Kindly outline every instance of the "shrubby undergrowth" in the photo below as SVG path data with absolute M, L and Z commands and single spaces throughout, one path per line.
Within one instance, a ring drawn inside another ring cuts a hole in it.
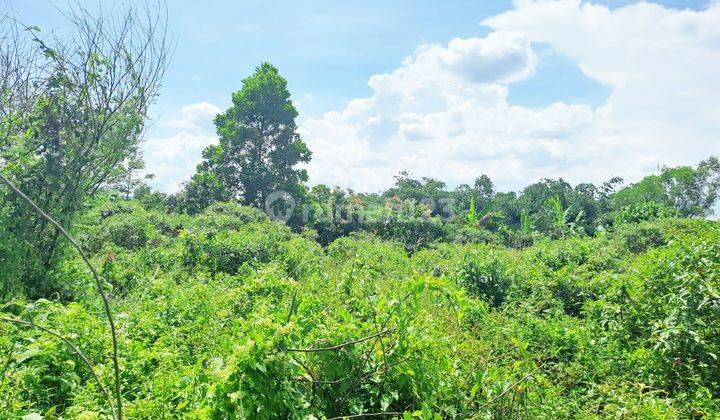
M 720 412 L 720 333 L 720 226 L 712 221 L 666 218 L 636 224 L 629 221 L 596 237 L 534 238 L 534 245 L 519 250 L 503 246 L 502 241 L 432 241 L 410 254 L 405 244 L 368 231 L 341 237 L 322 247 L 313 231 L 298 233 L 250 208 L 221 202 L 194 216 L 164 213 L 127 200 L 111 201 L 106 197 L 93 204 L 74 228 L 112 291 L 120 337 L 123 394 L 127 418 L 320 418 L 365 413 L 399 413 L 418 418 L 553 417 L 710 417 Z M 35 412 L 47 416 L 95 418 L 109 415 L 108 407 L 86 368 L 63 342 L 40 331 L 0 323 L 2 362 L 0 416 L 13 418 Z M 61 287 L 61 301 L 14 299 L 1 311 L 36 322 L 74 341 L 93 362 L 101 380 L 111 383 L 110 342 L 96 299 L 88 295 L 92 278 L 79 259 L 67 258 L 53 273 L 53 281 Z

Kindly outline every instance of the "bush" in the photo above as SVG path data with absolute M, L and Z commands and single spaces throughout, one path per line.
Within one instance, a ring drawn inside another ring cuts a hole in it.
M 408 252 L 413 252 L 432 243 L 445 235 L 444 224 L 436 217 L 425 218 L 423 217 L 414 217 L 410 218 L 389 218 L 385 220 L 363 224 L 364 229 L 372 232 L 382 238 L 388 240 L 393 240 L 402 243 Z
M 717 330 L 720 320 L 720 295 L 717 290 L 720 279 L 720 231 L 716 228 L 699 237 L 677 242 L 667 247 L 649 253 L 635 264 L 637 274 L 632 277 L 635 287 L 630 289 L 627 298 L 633 302 L 633 310 L 630 317 L 624 319 L 623 326 L 630 331 L 636 331 L 636 339 L 641 346 L 651 352 L 655 362 L 648 366 L 647 375 L 651 377 L 659 375 L 665 383 L 660 385 L 676 392 L 686 392 L 690 389 L 700 386 L 716 390 L 720 389 L 720 362 L 720 335 Z
M 508 290 L 514 279 L 514 275 L 506 261 L 495 252 L 491 252 L 487 254 L 467 254 L 452 275 L 460 285 L 464 286 L 469 292 L 480 297 L 492 306 L 497 307 L 501 305 L 504 301 Z
M 662 230 L 654 225 L 642 224 L 642 225 L 625 227 L 619 232 L 621 240 L 625 248 L 632 253 L 637 254 L 647 251 L 648 249 L 664 245 L 668 243 Z
M 232 274 L 238 273 L 243 266 L 256 267 L 262 264 L 267 263 L 281 254 L 283 242 L 291 238 L 291 232 L 285 227 L 280 225 L 267 223 L 251 223 L 236 231 L 223 231 L 208 235 L 206 241 L 202 246 L 202 251 L 205 255 L 208 267 L 215 273 L 220 272 Z
M 653 202 L 645 202 L 641 203 L 637 203 L 626 206 L 616 212 L 614 221 L 615 225 L 629 224 L 655 220 L 655 219 L 673 217 L 677 216 L 677 212 L 675 209 Z
M 215 233 L 230 230 L 240 230 L 246 225 L 253 223 L 268 222 L 269 220 L 266 214 L 257 209 L 232 203 L 215 203 L 206 209 L 200 214 L 192 218 L 189 225 L 196 230 L 200 230 L 211 233 Z
M 516 249 L 520 249 L 525 248 L 532 246 L 535 240 L 535 234 L 512 229 L 505 227 L 501 232 L 505 246 Z
M 502 243 L 499 236 L 485 229 L 477 228 L 473 226 L 463 225 L 450 225 L 448 228 L 449 231 L 447 235 L 448 241 L 461 244 L 477 244 Z
M 269 220 L 268 216 L 261 210 L 248 206 L 244 206 L 234 203 L 224 202 L 226 203 L 214 203 L 204 210 L 203 213 L 209 215 L 223 215 L 232 217 L 237 219 L 243 223 L 248 223 L 265 221 Z

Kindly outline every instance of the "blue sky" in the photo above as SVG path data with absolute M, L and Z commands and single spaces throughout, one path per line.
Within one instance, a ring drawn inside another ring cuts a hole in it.
M 203 2 L 176 0 L 170 4 L 170 26 L 177 48 L 165 82 L 166 87 L 160 100 L 158 114 L 172 112 L 178 105 L 206 101 L 217 104 L 229 104 L 230 92 L 238 89 L 242 80 L 262 61 L 270 61 L 278 67 L 289 82 L 290 89 L 304 114 L 312 117 L 340 107 L 349 100 L 369 93 L 366 82 L 371 75 L 390 70 L 422 43 L 445 43 L 456 37 L 484 36 L 490 31 L 479 24 L 482 19 L 511 8 L 511 1 L 346 1 L 238 1 L 228 0 Z M 549 54 L 551 59 L 543 63 L 543 71 L 513 92 L 512 102 L 522 105 L 545 105 L 559 99 L 560 93 L 596 104 L 603 100 L 609 90 L 583 76 L 568 58 Z M 658 2 L 680 8 L 699 7 L 706 2 L 681 0 Z M 603 3 L 616 7 L 631 2 L 610 0 Z
M 624 1 L 561 1 L 562 9 L 546 1 L 363 1 L 168 1 L 170 30 L 176 47 L 159 100 L 153 110 L 154 124 L 148 133 L 148 170 L 158 173 L 157 187 L 174 191 L 191 172 L 202 148 L 213 141 L 212 114 L 228 106 L 230 95 L 262 60 L 274 63 L 287 80 L 300 114 L 300 126 L 309 145 L 318 149 L 310 170 L 312 183 L 321 182 L 366 190 L 385 188 L 392 180 L 392 173 L 405 167 L 418 175 L 438 176 L 452 184 L 468 182 L 481 173 L 489 173 L 502 188 L 515 189 L 543 176 L 564 176 L 573 181 L 599 181 L 615 171 L 631 180 L 659 164 L 691 163 L 719 150 L 708 143 L 692 144 L 689 151 L 678 153 L 684 137 L 709 141 L 711 131 L 718 128 L 712 99 L 700 94 L 698 105 L 713 115 L 703 120 L 682 118 L 670 124 L 662 115 L 673 115 L 674 108 L 652 109 L 643 100 L 645 90 L 662 90 L 667 102 L 696 88 L 691 79 L 704 80 L 710 89 L 716 81 L 703 67 L 714 67 L 719 40 L 708 34 L 718 22 L 715 3 L 704 1 L 658 1 L 653 4 Z M 449 75 L 441 80 L 429 76 L 422 61 L 466 60 L 472 71 L 479 72 L 477 60 L 491 61 L 500 54 L 514 54 L 520 52 L 517 73 L 503 75 L 475 74 L 472 81 Z M 10 0 L 21 20 L 51 30 L 62 23 L 56 10 L 45 0 Z M 652 23 L 663 21 L 675 29 L 679 24 L 692 26 L 699 36 L 650 55 L 623 47 L 659 41 L 667 27 Z M 424 85 L 457 86 L 443 94 L 440 106 L 408 107 L 396 98 L 420 92 L 401 75 L 409 74 Z M 656 77 L 652 70 L 657 60 L 694 50 L 700 45 L 708 51 L 688 55 L 686 63 L 701 73 L 669 71 Z M 407 88 L 401 93 L 367 83 L 380 74 Z M 365 99 L 374 104 L 362 120 L 354 120 L 354 102 Z M 605 164 L 592 161 L 623 155 L 627 160 Z M 627 78 L 610 64 L 626 61 Z M 487 128 L 497 121 L 524 129 Z M 606 43 L 617 43 L 619 54 L 604 49 Z M 634 140 L 622 139 L 619 131 L 631 132 Z M 464 102 L 459 105 L 448 99 L 459 95 Z M 679 88 L 666 89 L 677 77 Z M 641 140 L 628 150 L 619 146 Z M 453 155 L 436 153 L 457 148 Z M 451 47 L 451 40 L 467 41 Z M 677 144 L 666 137 L 674 132 Z M 500 35 L 522 33 L 510 39 Z M 643 31 L 633 29 L 636 20 Z M 643 147 L 652 151 L 638 155 Z M 398 155 L 388 162 L 387 154 Z M 437 131 L 438 124 L 448 129 Z
M 485 36 L 490 30 L 479 24 L 483 19 L 511 8 L 513 2 L 504 0 L 422 1 L 295 1 L 173 0 L 168 2 L 170 30 L 176 49 L 164 82 L 165 87 L 155 109 L 156 119 L 165 116 L 183 105 L 205 101 L 229 106 L 230 93 L 239 88 L 241 82 L 261 61 L 269 61 L 276 65 L 288 80 L 291 91 L 306 116 L 318 116 L 329 110 L 339 108 L 350 99 L 368 94 L 367 79 L 372 75 L 390 70 L 422 43 L 446 43 L 456 37 Z M 520 84 L 512 92 L 510 101 L 517 105 L 543 106 L 558 100 L 570 99 L 596 105 L 602 102 L 609 92 L 607 88 L 583 75 L 572 61 L 545 48 L 545 57 L 535 77 Z M 23 20 L 48 30 L 62 26 L 62 19 L 48 0 L 15 0 L 10 2 Z M 708 2 L 695 0 L 656 1 L 673 8 L 701 8 Z M 615 8 L 634 2 L 625 0 L 594 1 Z

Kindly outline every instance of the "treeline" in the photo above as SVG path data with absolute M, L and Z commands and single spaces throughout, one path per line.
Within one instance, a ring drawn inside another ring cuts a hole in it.
M 357 193 L 350 189 L 332 188 L 322 184 L 307 188 L 298 184 L 294 190 L 296 204 L 287 221 L 295 230 L 313 230 L 319 242 L 325 245 L 340 237 L 359 231 L 367 231 L 388 239 L 400 240 L 410 251 L 437 240 L 464 243 L 498 243 L 517 248 L 529 246 L 541 235 L 555 239 L 570 236 L 590 236 L 623 223 L 634 223 L 666 217 L 704 218 L 711 215 L 720 184 L 720 165 L 716 157 L 712 157 L 693 167 L 685 166 L 662 169 L 660 174 L 647 176 L 639 182 L 623 187 L 621 178 L 615 177 L 599 186 L 589 183 L 573 185 L 561 179 L 544 179 L 528 186 L 517 193 L 497 191 L 489 177 L 481 174 L 472 185 L 463 184 L 451 190 L 442 181 L 432 178 L 415 179 L 405 172 L 399 174 L 393 187 L 381 193 Z M 192 197 L 190 182 L 182 192 L 168 196 L 145 187 L 136 190 L 134 197 L 148 209 L 160 209 L 173 212 L 195 214 L 214 202 L 235 201 L 231 196 L 218 196 L 216 200 Z
M 0 46 L 2 69 L 0 83 L 0 171 L 64 226 L 72 226 L 91 198 L 102 192 L 113 192 L 123 199 L 136 198 L 145 208 L 177 213 L 198 214 L 214 203 L 233 202 L 258 208 L 283 220 L 297 232 L 306 231 L 324 245 L 359 230 L 402 242 L 410 252 L 438 241 L 469 243 L 498 243 L 517 248 L 530 246 L 538 236 L 559 237 L 593 235 L 623 222 L 648 220 L 664 216 L 705 217 L 710 213 L 720 186 L 720 164 L 714 156 L 693 167 L 664 168 L 661 173 L 621 189 L 622 179 L 614 177 L 601 185 L 579 184 L 574 186 L 561 179 L 543 179 L 518 192 L 499 192 L 488 175 L 480 175 L 472 185 L 461 185 L 451 191 L 440 179 L 416 178 L 404 172 L 397 175 L 394 187 L 380 193 L 366 194 L 324 185 L 308 186 L 308 173 L 296 166 L 311 160 L 311 152 L 297 132 L 296 111 L 285 80 L 271 63 L 262 63 L 232 96 L 232 106 L 214 119 L 220 142 L 203 150 L 203 159 L 192 177 L 177 194 L 167 195 L 149 188 L 140 150 L 148 109 L 158 94 L 168 52 L 161 12 L 129 9 L 111 19 L 98 17 L 84 8 L 76 8 L 68 16 L 72 38 L 43 34 L 38 27 L 21 27 L 10 15 L 3 19 L 4 41 Z M 34 298 L 52 293 L 44 279 L 64 257 L 64 247 L 57 230 L 4 187 L 0 188 L 0 261 Z
M 665 216 L 705 217 L 711 214 L 720 186 L 720 164 L 714 156 L 693 167 L 663 168 L 660 174 L 648 176 L 638 183 L 624 187 L 622 178 L 614 177 L 600 185 L 584 183 L 573 186 L 562 179 L 545 179 L 528 186 L 518 193 L 497 191 L 488 175 L 480 175 L 472 185 L 464 184 L 450 191 L 442 180 L 427 177 L 416 179 L 406 172 L 398 173 L 394 187 L 380 193 L 369 194 L 323 185 L 307 188 L 307 171 L 295 169 L 296 164 L 310 161 L 311 153 L 296 131 L 296 113 L 286 83 L 272 64 L 264 63 L 252 75 L 244 80 L 242 89 L 232 95 L 232 106 L 214 119 L 220 142 L 203 150 L 203 160 L 196 172 L 179 193 L 167 196 L 144 186 L 135 191 L 135 197 L 148 206 L 181 213 L 197 214 L 215 202 L 235 202 L 263 209 L 274 215 L 279 214 L 294 230 L 313 229 L 319 242 L 326 245 L 339 237 L 358 231 L 368 231 L 385 238 L 400 240 L 410 251 L 436 240 L 467 242 L 498 242 L 513 247 L 530 246 L 537 234 L 556 238 L 572 235 L 592 235 L 617 223 L 642 221 Z

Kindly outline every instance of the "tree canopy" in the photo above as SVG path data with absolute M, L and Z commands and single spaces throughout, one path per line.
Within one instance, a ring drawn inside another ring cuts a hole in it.
M 269 194 L 274 191 L 284 191 L 296 198 L 304 194 L 303 182 L 308 179 L 306 170 L 296 168 L 297 164 L 309 161 L 312 154 L 297 132 L 296 118 L 298 113 L 291 100 L 286 81 L 279 73 L 277 68 L 269 63 L 262 63 L 251 76 L 243 80 L 241 90 L 232 94 L 232 106 L 214 118 L 220 144 L 209 146 L 203 153 L 203 161 L 198 167 L 197 173 L 186 185 L 184 200 L 189 203 L 209 203 L 218 199 L 235 200 L 243 204 L 262 208 Z

